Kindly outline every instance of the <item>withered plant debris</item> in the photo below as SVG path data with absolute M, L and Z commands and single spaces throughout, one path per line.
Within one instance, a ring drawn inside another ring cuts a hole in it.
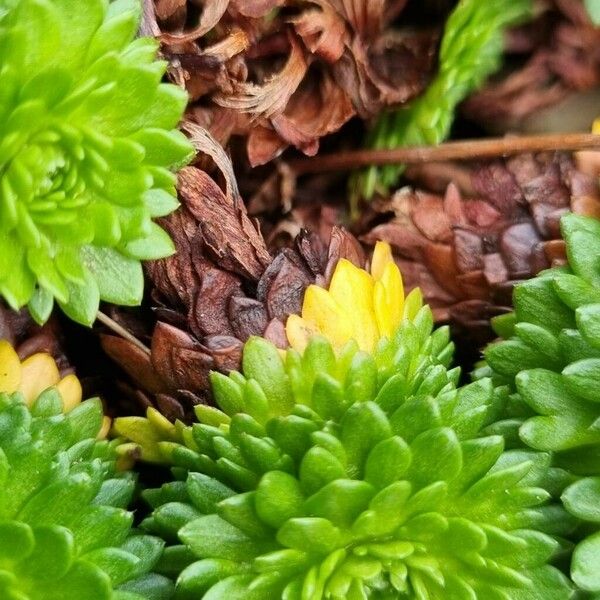
M 546 108 L 556 105 L 574 93 L 590 90 L 600 85 L 600 29 L 593 26 L 583 2 L 568 0 L 545 0 L 536 4 L 537 17 L 532 21 L 510 31 L 507 37 L 506 53 L 509 60 L 505 71 L 490 81 L 483 89 L 475 93 L 463 104 L 463 114 L 470 119 L 480 122 L 484 127 L 505 130 L 519 126 L 522 120 Z
M 441 24 L 434 21 L 417 27 L 402 20 L 406 1 L 376 0 L 204 0 L 145 0 L 143 31 L 161 39 L 163 56 L 170 62 L 170 78 L 187 89 L 192 97 L 187 116 L 209 130 L 216 140 L 225 146 L 234 134 L 246 139 L 247 155 L 252 165 L 265 164 L 291 145 L 309 156 L 317 154 L 321 137 L 336 131 L 354 115 L 369 119 L 388 106 L 395 106 L 408 102 L 426 87 L 434 71 Z
M 544 269 L 565 263 L 565 245 L 559 231 L 559 218 L 568 211 L 600 218 L 600 191 L 597 177 L 579 170 L 572 154 L 521 155 L 508 159 L 469 164 L 441 163 L 410 167 L 407 174 L 413 185 L 399 189 L 392 197 L 375 201 L 359 226 L 363 232 L 361 239 L 369 245 L 384 239 L 393 246 L 408 289 L 419 286 L 439 322 L 451 322 L 459 332 L 467 333 L 474 348 L 490 339 L 489 318 L 510 310 L 512 289 L 516 282 L 530 278 Z

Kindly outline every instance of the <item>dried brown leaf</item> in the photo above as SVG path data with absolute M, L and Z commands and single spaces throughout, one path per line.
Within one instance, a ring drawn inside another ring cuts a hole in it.
M 160 36 L 161 41 L 166 44 L 178 44 L 195 40 L 201 37 L 214 28 L 224 15 L 228 7 L 230 0 L 205 0 L 202 13 L 199 22 L 196 27 L 188 31 L 180 33 L 175 33 L 163 32 Z
M 109 357 L 119 365 L 129 376 L 136 385 L 153 394 L 166 393 L 168 389 L 163 379 L 159 376 L 154 367 L 148 354 L 131 342 L 123 338 L 112 335 L 101 335 L 100 339 L 102 347 Z
M 242 15 L 248 17 L 257 19 L 265 16 L 276 7 L 283 6 L 286 2 L 286 0 L 231 0 L 230 3 L 232 8 L 233 8 Z
M 294 35 L 289 35 L 290 51 L 288 59 L 282 70 L 275 74 L 259 85 L 251 82 L 236 82 L 232 94 L 217 93 L 212 99 L 221 106 L 252 114 L 255 118 L 260 117 L 269 118 L 283 113 L 291 96 L 296 90 L 306 74 L 308 66 L 302 47 Z
M 346 23 L 340 14 L 328 0 L 311 0 L 317 7 L 305 10 L 289 21 L 293 24 L 296 32 L 301 38 L 305 46 L 315 55 L 329 63 L 334 63 L 342 57 L 348 37 Z
M 367 39 L 371 39 L 381 31 L 386 0 L 328 0 L 331 5 L 348 21 L 358 36 Z
M 242 203 L 229 200 L 218 185 L 203 171 L 192 167 L 188 167 L 179 172 L 179 190 L 186 207 L 199 223 L 206 249 L 221 268 L 231 271 L 251 280 L 257 280 L 271 260 L 261 235 L 248 217 Z

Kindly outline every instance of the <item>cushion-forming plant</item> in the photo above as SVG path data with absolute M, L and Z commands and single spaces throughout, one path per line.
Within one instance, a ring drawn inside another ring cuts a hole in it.
M 168 236 L 153 220 L 177 208 L 174 169 L 190 160 L 192 147 L 176 127 L 186 104 L 186 93 L 174 85 L 160 83 L 167 63 L 156 60 L 157 40 L 136 37 L 140 16 L 139 2 L 132 0 L 11 0 L 0 4 L 0 295 L 15 309 L 27 304 L 37 322 L 46 321 L 56 300 L 69 317 L 88 325 L 94 320 L 100 299 L 119 304 L 132 305 L 140 303 L 144 286 L 140 262 L 169 255 L 175 250 Z
M 478 371 L 479 376 L 493 374 L 499 384 L 508 384 L 511 395 L 504 418 L 494 428 L 532 448 L 554 452 L 554 464 L 570 473 L 576 481 L 562 493 L 563 504 L 570 513 L 588 523 L 579 535 L 582 539 L 574 551 L 571 569 L 572 578 L 583 590 L 600 594 L 600 395 L 598 386 L 600 374 L 600 223 L 594 219 L 569 214 L 563 217 L 561 224 L 567 247 L 568 267 L 549 270 L 518 286 L 514 295 L 515 313 L 497 320 L 497 332 L 506 339 L 489 347 L 485 354 L 487 364 Z
M 162 539 L 132 529 L 133 514 L 126 509 L 136 488 L 133 474 L 120 469 L 128 459 L 119 449 L 119 440 L 104 440 L 107 429 L 100 399 L 81 401 L 81 386 L 73 374 L 60 379 L 56 366 L 49 355 L 38 353 L 21 362 L 9 343 L 0 342 L 0 597 L 7 600 L 166 600 L 172 596 L 173 584 L 165 577 L 151 572 L 165 545 Z
M 141 527 L 170 541 L 158 569 L 177 577 L 176 598 L 390 599 L 395 598 L 569 598 L 572 586 L 550 562 L 564 550 L 561 538 L 572 530 L 575 520 L 550 499 L 549 487 L 550 457 L 547 453 L 523 450 L 505 451 L 503 437 L 479 433 L 504 408 L 489 379 L 457 389 L 458 370 L 447 370 L 452 351 L 445 328 L 432 332 L 432 314 L 414 291 L 403 304 L 401 276 L 386 245 L 377 246 L 370 273 L 341 260 L 328 289 L 308 287 L 301 316 L 291 316 L 287 326 L 291 348 L 284 353 L 261 338 L 251 338 L 245 346 L 242 373 L 212 375 L 217 408 L 197 406 L 198 424 L 171 424 L 151 409 L 147 419 L 132 417 L 117 420 L 114 430 L 140 444 L 147 460 L 171 464 L 177 480 L 143 494 L 154 510 Z

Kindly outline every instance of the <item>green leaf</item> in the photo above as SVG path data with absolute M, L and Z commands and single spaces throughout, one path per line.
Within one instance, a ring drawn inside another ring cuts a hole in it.
M 199 518 L 201 514 L 196 508 L 185 502 L 168 502 L 161 506 L 154 512 L 153 517 L 155 521 L 157 533 L 162 537 L 168 539 L 176 539 L 181 529 L 185 526 Z
M 592 346 L 596 348 L 600 348 L 600 304 L 589 304 L 578 308 L 576 314 L 577 326 L 586 341 Z
M 263 476 L 256 490 L 255 505 L 257 514 L 264 522 L 273 527 L 277 528 L 289 519 L 301 515 L 304 498 L 300 485 L 294 477 L 286 473 L 278 471 L 271 471 Z
M 585 304 L 600 303 L 600 291 L 588 283 L 580 277 L 570 274 L 559 274 L 554 277 L 552 282 L 555 290 L 561 301 L 574 310 Z
M 546 329 L 556 334 L 562 329 L 574 327 L 575 321 L 573 312 L 559 300 L 554 289 L 552 279 L 547 277 L 537 277 L 516 286 L 514 293 L 514 300 L 516 316 L 518 321 L 533 324 Z
M 78 561 L 69 572 L 69 576 L 61 579 L 44 588 L 44 600 L 64 600 L 67 598 L 76 598 L 79 600 L 110 600 L 112 593 L 110 581 L 109 577 L 99 568 L 91 564 L 84 561 Z
M 582 589 L 587 591 L 596 592 L 600 591 L 600 570 L 597 568 L 600 563 L 600 533 L 596 533 L 579 544 L 575 549 L 572 562 L 571 573 L 574 582 Z
M 101 548 L 90 552 L 85 555 L 85 560 L 90 562 L 101 568 L 103 572 L 109 576 L 113 585 L 116 586 L 126 581 L 139 571 L 140 559 L 136 556 L 121 549 L 113 548 Z
M 193 503 L 200 512 L 207 514 L 214 511 L 218 503 L 234 494 L 234 491 L 217 480 L 199 473 L 189 473 L 187 480 L 187 491 Z
M 124 253 L 132 258 L 140 260 L 155 260 L 171 256 L 176 250 L 173 242 L 167 233 L 160 227 L 152 222 L 150 234 L 146 237 L 130 241 L 123 248 Z
M 365 511 L 376 492 L 375 488 L 367 482 L 344 479 L 339 479 L 331 482 L 306 500 L 303 513 L 316 517 L 322 517 L 337 526 L 346 528 L 351 525 L 361 512 Z
M 600 398 L 597 393 L 598 386 L 600 385 L 600 359 L 586 359 L 570 364 L 563 370 L 563 374 L 566 385 L 571 391 L 588 400 L 595 403 L 600 403 Z
M 112 51 L 119 51 L 125 48 L 128 43 L 132 40 L 137 30 L 139 19 L 139 15 L 133 11 L 127 10 L 109 19 L 105 20 L 95 33 L 89 44 L 88 50 L 86 58 L 88 64 L 93 62 L 100 57 Z M 114 5 L 122 4 L 122 0 L 111 3 Z
M 197 556 L 205 558 L 211 558 L 242 562 L 250 560 L 264 551 L 265 546 L 247 536 L 239 529 L 216 515 L 210 515 L 201 517 L 186 524 L 179 532 L 180 539 L 192 549 Z
M 248 492 L 230 497 L 220 502 L 217 508 L 217 512 L 222 518 L 238 528 L 248 535 L 257 538 L 267 538 L 271 533 L 271 529 L 262 521 L 258 517 L 255 500 L 256 496 L 256 492 Z
M 341 543 L 342 539 L 340 531 L 327 519 L 312 517 L 289 519 L 279 530 L 277 534 L 277 541 L 284 546 L 313 554 L 327 554 L 337 548 Z
M 144 193 L 143 197 L 144 202 L 152 217 L 162 217 L 167 215 L 176 210 L 180 205 L 175 196 L 163 189 L 151 189 Z
M 64 303 L 59 301 L 59 305 L 66 315 L 74 321 L 87 326 L 91 326 L 96 319 L 100 302 L 100 294 L 97 282 L 87 268 L 84 272 L 85 282 L 81 285 L 70 282 L 66 282 L 68 290 L 69 296 L 68 302 Z
M 20 519 L 31 525 L 38 526 L 67 524 L 77 515 L 79 511 L 89 503 L 93 497 L 93 482 L 88 475 L 81 473 L 69 477 L 69 479 L 48 485 L 39 493 L 31 498 L 24 506 L 20 512 Z
M 312 494 L 331 481 L 345 478 L 348 476 L 346 469 L 338 457 L 328 450 L 321 447 L 313 447 L 305 455 L 300 466 L 300 480 L 302 485 L 302 489 L 308 494 Z
M 35 547 L 35 537 L 33 531 L 27 524 L 18 522 L 8 521 L 0 524 L 0 559 L 4 562 L 12 561 L 17 562 L 30 555 Z
M 176 130 L 169 131 L 147 128 L 131 136 L 133 139 L 144 146 L 146 150 L 146 156 L 145 160 L 147 164 L 159 166 L 170 167 L 177 169 L 188 163 L 194 155 L 194 150 L 188 139 L 180 132 Z
M 508 340 L 502 342 L 493 344 L 487 347 L 484 353 L 486 359 L 492 368 L 500 374 L 512 378 L 514 377 L 521 371 L 529 369 L 541 368 L 546 366 L 547 359 L 520 340 Z
M 37 287 L 28 305 L 29 311 L 32 317 L 39 325 L 43 325 L 49 318 L 54 305 L 54 298 L 51 292 L 42 287 Z
M 586 521 L 591 521 L 596 523 L 600 523 L 600 477 L 589 477 L 581 480 L 568 487 L 563 494 L 561 498 L 565 507 L 570 513 L 579 518 Z
M 32 579 L 39 578 L 49 583 L 66 576 L 76 556 L 76 551 L 73 537 L 69 530 L 62 527 L 38 527 L 34 529 L 36 544 L 33 552 L 19 570 L 19 576 Z
M 252 336 L 244 346 L 243 363 L 244 374 L 248 378 L 254 379 L 265 393 L 269 404 L 269 410 L 272 415 L 290 414 L 293 404 L 289 380 L 281 356 L 275 346 L 262 338 Z
M 129 306 L 135 306 L 140 304 L 143 296 L 143 290 L 144 284 L 142 268 L 139 262 L 124 256 L 112 248 L 99 248 L 85 245 L 82 249 L 82 256 L 84 261 L 97 283 L 101 299 L 111 303 Z
M 581 276 L 586 281 L 596 287 L 600 286 L 600 227 L 595 219 L 567 213 L 561 220 L 561 229 L 567 245 L 567 256 L 571 267 L 576 274 Z
M 366 460 L 370 451 L 376 444 L 392 435 L 391 428 L 385 413 L 373 402 L 366 402 L 353 405 L 346 413 L 341 422 L 341 439 L 347 456 L 349 475 L 361 475 Z
M 378 443 L 369 454 L 366 465 L 365 472 L 365 480 L 379 488 L 384 488 L 398 480 L 402 477 L 410 465 L 411 459 L 411 452 L 408 446 L 401 437 L 396 436 Z
M 115 600 L 119 600 L 123 594 L 122 600 L 172 600 L 174 592 L 174 586 L 171 580 L 161 575 L 153 573 L 149 573 L 136 579 L 131 580 L 121 584 L 115 594 Z M 124 596 L 128 594 L 131 596 Z
M 177 580 L 177 597 L 183 600 L 195 600 L 205 594 L 213 585 L 226 578 L 237 574 L 244 569 L 240 565 L 234 562 L 220 559 L 205 559 L 191 564 L 182 571 Z
M 448 428 L 440 428 L 422 433 L 413 441 L 410 447 L 412 458 L 408 479 L 415 482 L 420 488 L 438 481 L 450 481 L 458 475 L 462 467 L 462 453 L 460 445 L 454 432 Z
M 103 415 L 102 404 L 99 398 L 89 399 L 83 402 L 70 411 L 66 417 L 73 429 L 75 439 L 80 440 L 92 438 L 93 439 L 97 436 L 102 426 Z

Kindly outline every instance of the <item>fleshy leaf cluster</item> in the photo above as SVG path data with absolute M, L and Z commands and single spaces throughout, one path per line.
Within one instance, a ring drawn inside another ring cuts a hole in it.
M 506 339 L 490 346 L 485 353 L 487 364 L 479 369 L 477 376 L 492 375 L 498 384 L 507 386 L 509 397 L 503 419 L 496 427 L 506 432 L 513 430 L 510 437 L 532 448 L 553 453 L 555 466 L 569 472 L 574 481 L 562 494 L 563 505 L 571 514 L 588 523 L 581 531 L 582 540 L 574 551 L 571 571 L 573 580 L 584 590 L 600 594 L 600 416 L 600 224 L 596 219 L 566 214 L 561 223 L 563 235 L 566 241 L 569 266 L 547 271 L 535 278 L 518 286 L 514 294 L 515 312 L 496 321 L 497 331 Z
M 151 572 L 162 551 L 164 542 L 158 538 L 135 532 L 132 528 L 133 515 L 126 508 L 133 494 L 135 481 L 131 474 L 120 473 L 116 467 L 119 454 L 117 441 L 96 440 L 104 420 L 99 399 L 86 400 L 64 415 L 61 394 L 56 388 L 48 388 L 28 408 L 21 394 L 0 393 L 0 597 L 9 600 L 110 600 L 159 600 L 171 597 L 172 585 L 169 579 Z
M 217 408 L 197 406 L 198 424 L 170 424 L 151 411 L 147 420 L 134 417 L 116 420 L 114 431 L 140 444 L 148 459 L 171 464 L 177 480 L 143 494 L 154 510 L 141 527 L 170 541 L 157 570 L 177 577 L 176 598 L 282 599 L 503 598 L 569 598 L 572 589 L 562 574 L 548 563 L 565 551 L 560 538 L 571 530 L 574 522 L 544 487 L 551 457 L 546 453 L 523 450 L 505 451 L 503 437 L 480 435 L 503 409 L 504 396 L 496 393 L 490 379 L 457 388 L 459 371 L 446 368 L 452 354 L 445 328 L 433 332 L 430 308 L 424 307 L 389 339 L 381 337 L 372 355 L 360 350 L 354 341 L 337 352 L 323 337 L 313 337 L 302 354 L 290 349 L 284 355 L 264 339 L 252 338 L 244 348 L 243 373 L 212 375 Z
M 69 317 L 88 325 L 94 320 L 100 299 L 127 306 L 140 303 L 144 284 L 140 262 L 167 256 L 175 250 L 170 238 L 152 219 L 168 214 L 177 207 L 174 170 L 189 160 L 193 152 L 187 140 L 176 128 L 186 104 L 186 93 L 174 85 L 160 83 L 167 63 L 156 60 L 157 40 L 136 37 L 140 16 L 139 2 L 132 0 L 13 0 L 0 9 L 0 264 L 0 294 L 15 310 L 25 304 L 38 322 L 46 321 L 56 300 Z

